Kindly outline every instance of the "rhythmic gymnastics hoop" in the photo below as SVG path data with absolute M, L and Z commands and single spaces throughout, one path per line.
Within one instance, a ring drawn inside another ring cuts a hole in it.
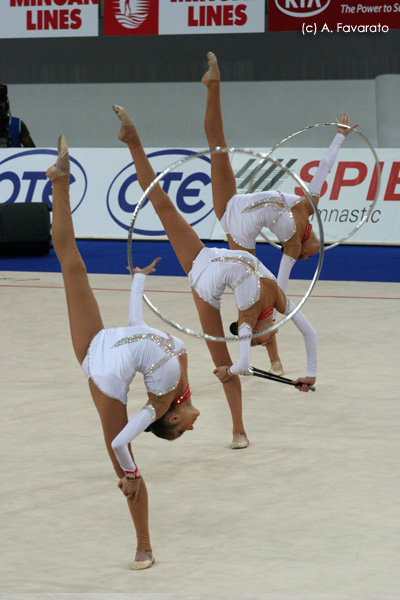
M 375 160 L 377 171 L 377 184 L 375 196 L 369 210 L 366 214 L 352 231 L 338 241 L 326 246 L 324 249 L 326 251 L 331 249 L 344 242 L 354 235 L 368 219 L 374 209 L 378 199 L 381 183 L 381 169 L 378 157 L 372 145 L 369 141 L 367 137 L 355 129 L 351 131 L 358 135 L 366 144 L 371 151 Z M 314 128 L 329 127 L 333 126 L 338 127 L 338 123 L 324 123 L 320 124 L 315 124 L 304 128 L 288 136 L 280 141 L 266 154 L 266 157 L 270 156 L 272 153 L 289 140 L 304 132 Z M 255 178 L 261 168 L 265 165 L 266 158 L 258 163 L 251 177 L 247 193 L 251 193 Z M 279 249 L 281 249 L 281 246 L 271 240 L 261 231 L 261 236 L 269 243 Z M 351 129 L 351 127 L 343 124 L 339 124 L 340 128 Z
M 253 334 L 249 334 L 240 338 L 241 340 L 259 337 L 277 329 L 292 318 L 300 309 L 308 298 L 319 277 L 322 266 L 324 251 L 324 233 L 321 218 L 317 210 L 317 206 L 304 182 L 294 173 L 275 159 L 265 154 L 248 149 L 227 148 L 217 147 L 216 148 L 203 150 L 197 153 L 186 156 L 173 163 L 161 172 L 153 181 L 144 192 L 135 208 L 128 234 L 128 263 L 132 276 L 134 270 L 132 258 L 132 237 L 135 223 L 140 209 L 151 191 L 163 177 L 184 163 L 194 159 L 208 154 L 223 153 L 237 153 L 251 155 L 262 160 L 266 160 L 280 167 L 300 185 L 313 206 L 316 214 L 318 224 L 320 239 L 320 249 L 317 267 L 310 285 L 304 296 L 297 306 L 291 312 L 278 322 L 266 329 Z M 152 303 L 144 293 L 143 298 L 148 306 L 163 320 L 173 327 L 190 336 L 211 341 L 223 342 L 240 340 L 238 336 L 232 336 L 220 337 L 202 333 L 199 333 L 184 327 L 173 321 L 160 312 Z

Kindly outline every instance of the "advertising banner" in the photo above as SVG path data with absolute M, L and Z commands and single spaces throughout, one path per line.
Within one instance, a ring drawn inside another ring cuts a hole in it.
M 269 31 L 302 31 L 303 34 L 320 32 L 325 33 L 339 32 L 344 33 L 386 33 L 391 29 L 400 29 L 400 3 L 389 0 L 269 0 L 268 27 Z
M 90 149 L 78 148 L 70 150 L 71 162 L 71 203 L 76 235 L 81 238 L 126 239 L 135 208 L 142 196 L 134 166 L 126 149 Z M 367 149 L 342 148 L 323 188 L 318 207 L 327 243 L 337 242 L 352 231 L 367 213 L 375 196 L 377 187 L 377 169 L 372 153 Z M 225 240 L 225 235 L 215 217 L 212 200 L 209 156 L 192 157 L 198 152 L 192 149 L 146 149 L 147 154 L 157 175 L 177 161 L 185 160 L 162 179 L 160 183 L 185 219 L 191 224 L 202 239 Z M 51 183 L 46 179 L 45 171 L 56 159 L 55 149 L 0 149 L 0 202 L 44 202 L 51 206 L 52 200 Z M 400 244 L 400 149 L 379 149 L 379 159 L 382 171 L 381 187 L 378 200 L 367 222 L 349 239 L 349 243 L 368 244 Z M 238 193 L 246 193 L 251 183 L 253 191 L 264 191 L 267 197 L 270 189 L 303 195 L 301 187 L 279 167 L 269 162 L 253 177 L 260 159 L 248 154 L 233 154 L 231 159 L 237 182 Z M 306 183 L 310 181 L 324 153 L 322 148 L 280 148 L 276 157 L 279 163 L 294 171 Z M 142 239 L 166 239 L 162 226 L 150 203 L 147 199 L 139 212 L 135 225 L 134 237 Z M 318 235 L 318 224 L 314 214 L 311 220 Z M 275 241 L 267 229 L 264 234 Z M 258 149 L 263 153 L 269 149 Z
M 98 35 L 98 0 L 0 0 L 0 38 L 32 38 L 55 37 L 81 37 Z
M 264 32 L 265 24 L 265 0 L 200 0 L 136 0 L 105 0 L 104 9 L 104 35 L 168 35 L 205 33 L 210 34 Z

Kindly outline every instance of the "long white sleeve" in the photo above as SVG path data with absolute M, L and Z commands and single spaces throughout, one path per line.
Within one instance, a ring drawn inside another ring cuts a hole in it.
M 130 296 L 129 306 L 128 321 L 130 326 L 140 325 L 145 324 L 143 317 L 143 295 L 146 275 L 140 273 L 136 273 L 133 278 Z
M 237 375 L 246 372 L 250 365 L 251 353 L 251 338 L 246 339 L 240 339 L 239 344 L 239 355 L 237 359 L 233 365 L 228 369 L 232 374 Z M 242 323 L 239 328 L 238 334 L 239 338 L 246 336 L 252 333 L 251 327 L 246 323 Z
M 337 133 L 328 149 L 322 159 L 313 178 L 308 187 L 311 194 L 319 196 L 324 182 L 336 159 L 339 150 L 345 138 L 344 134 Z
M 278 273 L 277 278 L 277 283 L 280 288 L 285 292 L 287 285 L 290 275 L 292 268 L 296 261 L 295 259 L 285 254 L 282 254 Z
M 155 419 L 155 412 L 154 408 L 147 404 L 142 410 L 137 413 L 133 417 L 119 434 L 114 439 L 111 444 L 112 447 L 119 463 L 124 472 L 139 475 L 137 468 L 128 449 L 128 444 L 148 427 Z
M 278 273 L 277 278 L 277 283 L 280 288 L 285 292 L 290 275 L 292 268 L 296 261 L 295 259 L 285 254 L 282 254 Z M 276 317 L 277 312 L 274 308 L 273 315 L 273 320 L 275 323 Z
M 292 320 L 295 325 L 303 335 L 306 348 L 307 360 L 307 377 L 316 377 L 317 373 L 317 335 L 315 330 L 301 311 L 298 311 L 292 318 Z M 295 305 L 290 299 L 289 301 L 286 313 L 287 315 L 295 309 Z

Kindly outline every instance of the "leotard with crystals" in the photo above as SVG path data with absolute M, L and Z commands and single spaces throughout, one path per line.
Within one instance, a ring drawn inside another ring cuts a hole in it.
M 292 208 L 304 199 L 301 196 L 270 190 L 248 194 L 236 194 L 229 200 L 224 214 L 220 221 L 223 230 L 232 237 L 235 242 L 244 248 L 251 249 L 255 248 L 256 239 L 264 226 L 275 234 L 279 241 L 285 243 L 296 233 L 296 225 L 292 212 Z M 337 133 L 323 157 L 313 178 L 308 187 L 311 194 L 319 196 L 324 182 L 336 159 L 339 150 L 345 138 L 343 134 Z
M 260 278 L 276 279 L 273 275 L 260 261 L 247 251 L 212 248 L 204 247 L 194 261 L 192 268 L 188 275 L 190 285 L 200 297 L 212 306 L 219 310 L 221 306 L 221 297 L 226 287 L 232 289 L 237 307 L 239 311 L 245 311 L 259 300 L 261 291 Z M 316 376 L 317 360 L 317 347 L 315 330 L 300 311 L 293 318 L 293 322 L 303 335 L 306 347 L 307 357 L 307 376 Z M 239 346 L 239 355 L 235 363 L 229 368 L 232 374 L 244 373 L 250 365 L 251 339 L 246 339 L 240 339 Z M 252 327 L 244 321 L 239 328 L 239 338 L 244 338 L 252 333 Z M 292 311 L 295 305 L 287 298 L 285 315 Z
M 189 281 L 191 286 L 201 298 L 219 310 L 221 306 L 221 298 L 226 287 L 230 288 L 234 294 L 236 305 L 239 310 L 246 310 L 260 299 L 260 278 L 269 278 L 275 280 L 275 276 L 256 258 L 246 251 L 232 250 L 220 248 L 210 248 L 204 247 L 194 261 L 191 270 L 188 275 Z
M 180 339 L 148 326 L 143 320 L 142 307 L 142 298 L 146 276 L 140 272 L 134 276 L 131 290 L 128 321 L 130 326 L 102 330 L 93 338 L 85 358 L 82 364 L 82 368 L 87 378 L 91 378 L 99 389 L 108 396 L 117 399 L 126 404 L 130 384 L 135 376 L 136 372 L 143 373 L 146 390 L 158 396 L 166 394 L 177 387 L 181 374 L 178 356 L 187 353 L 184 344 Z
M 220 222 L 225 233 L 230 234 L 235 242 L 245 248 L 254 249 L 256 244 L 256 239 L 263 227 L 269 228 L 281 242 L 287 242 L 296 232 L 296 226 L 291 208 L 303 200 L 300 196 L 271 190 L 267 192 L 258 192 L 250 194 L 238 194 L 232 197 L 228 203 L 224 214 Z

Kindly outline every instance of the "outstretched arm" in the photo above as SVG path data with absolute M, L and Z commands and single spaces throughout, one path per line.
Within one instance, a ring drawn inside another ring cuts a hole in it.
M 335 116 L 335 120 L 338 125 L 336 134 L 331 144 L 323 157 L 313 178 L 309 185 L 309 190 L 312 195 L 319 198 L 323 184 L 331 169 L 335 161 L 340 148 L 345 138 L 357 125 L 353 126 L 349 129 L 339 126 L 342 125 L 349 125 L 350 120 L 348 115 L 345 113 L 341 115 L 340 123 Z
M 280 288 L 285 292 L 290 275 L 292 268 L 296 261 L 296 259 L 291 256 L 287 254 L 283 253 L 281 259 L 278 273 L 277 278 L 277 283 Z
M 304 339 L 307 357 L 307 376 L 296 380 L 294 383 L 314 384 L 316 380 L 317 370 L 317 336 L 314 328 L 301 311 L 299 311 L 292 317 L 292 321 L 302 334 Z M 285 313 L 288 314 L 295 308 L 295 304 L 289 299 Z M 308 384 L 299 388 L 299 391 L 308 391 Z
M 156 271 L 155 266 L 162 258 L 158 257 L 148 266 L 142 269 L 137 266 L 134 270 L 134 275 L 132 283 L 129 306 L 128 323 L 132 326 L 145 324 L 143 317 L 143 295 L 145 280 L 147 275 Z
M 119 464 L 125 473 L 125 477 L 120 482 L 120 487 L 126 496 L 136 502 L 139 494 L 139 483 L 137 483 L 141 476 L 139 470 L 134 461 L 129 449 L 130 442 L 147 428 L 156 418 L 155 408 L 148 404 L 132 418 L 124 428 L 114 439 L 111 444 Z
M 216 368 L 213 372 L 222 383 L 225 383 L 230 380 L 232 376 L 241 374 L 247 371 L 250 365 L 251 353 L 251 338 L 247 339 L 240 339 L 239 344 L 239 355 L 234 364 L 230 366 L 224 365 Z M 248 335 L 252 333 L 252 328 L 245 323 L 239 327 L 238 334 L 240 338 Z

